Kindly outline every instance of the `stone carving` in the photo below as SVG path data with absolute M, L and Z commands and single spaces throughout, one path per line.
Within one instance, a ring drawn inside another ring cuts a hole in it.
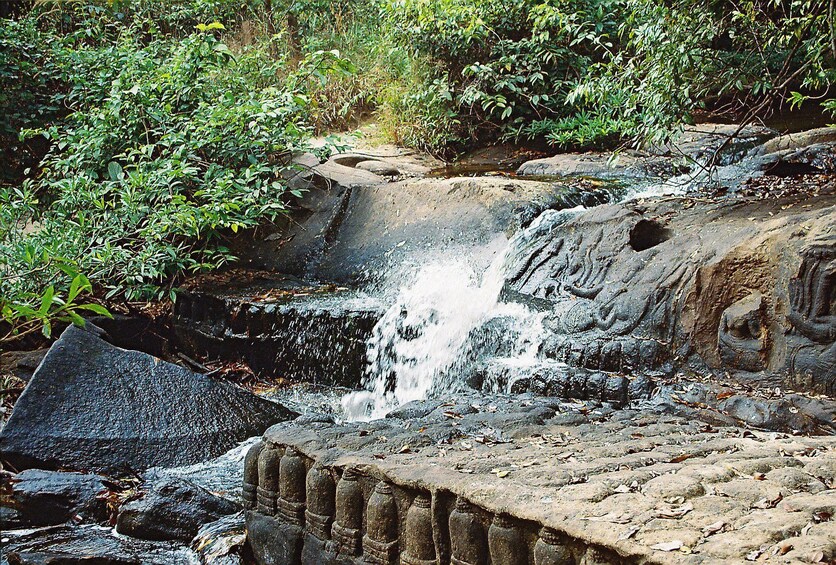
M 720 357 L 726 366 L 747 371 L 759 371 L 767 368 L 769 341 L 765 305 L 761 292 L 755 291 L 730 306 L 723 312 L 718 334 L 718 340 Z
M 430 496 L 420 493 L 413 501 L 407 513 L 405 531 L 405 546 L 401 558 L 402 565 L 433 565 L 437 563 L 436 551 L 433 536 L 433 530 L 431 504 Z
M 835 196 L 823 196 L 801 203 L 798 196 L 767 204 L 737 200 L 702 204 L 685 198 L 600 206 L 573 216 L 564 212 L 546 212 L 523 233 L 510 257 L 512 268 L 506 282 L 512 297 L 530 297 L 549 312 L 544 323 L 549 333 L 539 353 L 572 367 L 631 374 L 650 370 L 671 374 L 683 366 L 739 371 L 741 380 L 833 394 L 836 366 L 836 309 L 834 295 L 836 271 Z M 797 268 L 793 257 L 801 257 Z
M 287 448 L 280 462 L 279 483 L 279 497 L 276 502 L 276 514 L 285 521 L 298 526 L 304 525 L 305 516 L 306 472 L 305 464 L 298 451 L 292 448 Z
M 362 488 L 359 482 L 357 473 L 351 469 L 346 469 L 337 485 L 335 508 L 335 520 L 332 526 L 332 537 L 336 544 L 337 554 L 360 555 L 361 548 L 364 502 Z
M 534 551 L 534 565 L 574 565 L 575 562 L 571 552 L 563 543 L 558 533 L 554 530 L 547 528 L 543 528 L 540 533 L 540 537 L 535 544 Z
M 279 450 L 271 446 L 262 449 L 258 457 L 258 477 L 257 500 L 257 508 L 260 513 L 272 516 L 276 514 L 276 505 L 279 488 L 279 474 L 280 462 L 282 454 Z
M 390 565 L 395 564 L 398 556 L 398 517 L 397 508 L 393 494 L 392 486 L 380 480 L 369 500 L 367 508 L 366 534 L 363 538 L 363 544 L 364 558 L 366 562 L 381 565 Z
M 790 308 L 787 316 L 793 331 L 787 338 L 787 371 L 795 377 L 795 386 L 808 387 L 830 395 L 836 394 L 836 236 L 832 236 L 817 241 L 801 251 L 802 260 L 797 275 L 789 281 Z
M 788 317 L 793 326 L 800 334 L 817 343 L 832 343 L 836 338 L 836 236 L 828 244 L 821 242 L 810 246 L 802 251 L 802 261 L 797 275 L 789 282 L 791 304 Z
M 305 513 L 305 520 L 308 531 L 320 540 L 325 541 L 331 539 L 331 528 L 335 511 L 336 486 L 329 469 L 319 465 L 313 465 L 307 475 L 306 488 L 306 497 L 307 509 Z
M 485 565 L 487 561 L 486 551 L 487 547 L 487 540 L 485 530 L 483 525 L 475 514 L 474 507 L 466 500 L 460 497 L 457 501 L 454 509 L 451 513 L 449 519 L 449 526 L 451 546 L 451 565 Z
M 494 518 L 488 532 L 488 542 L 492 565 L 514 565 L 528 562 L 527 549 L 521 533 L 509 516 L 498 513 Z
M 264 446 L 264 442 L 260 441 L 249 449 L 245 457 L 244 464 L 244 473 L 242 491 L 242 499 L 244 507 L 251 510 L 256 508 L 257 502 L 258 476 L 259 476 L 258 467 L 259 457 Z

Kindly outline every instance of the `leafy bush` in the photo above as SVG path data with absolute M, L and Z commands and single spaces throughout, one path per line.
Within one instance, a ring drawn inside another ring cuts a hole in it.
M 430 92 L 435 81 L 446 81 L 447 88 L 433 104 L 424 103 L 429 120 L 437 107 L 444 104 L 455 112 L 460 126 L 446 141 L 449 145 L 462 139 L 543 138 L 560 147 L 593 147 L 615 143 L 628 137 L 641 141 L 661 141 L 700 107 L 744 121 L 766 115 L 788 98 L 793 87 L 809 93 L 824 93 L 836 79 L 832 3 L 827 0 L 750 0 L 743 2 L 680 0 L 511 0 L 388 0 L 385 6 L 400 44 L 410 48 L 414 58 L 426 60 L 423 92 Z M 444 140 L 424 138 L 423 145 L 437 145 Z
M 426 81 L 428 92 L 440 79 L 447 82 L 446 90 L 433 89 L 449 99 L 423 105 L 429 109 L 444 104 L 454 109 L 460 122 L 460 129 L 453 138 L 491 140 L 503 135 L 513 137 L 525 132 L 532 122 L 563 119 L 572 112 L 565 104 L 571 81 L 582 76 L 588 66 L 601 59 L 610 46 L 609 37 L 616 28 L 615 12 L 621 3 L 604 0 L 558 2 L 481 0 L 476 2 L 460 0 L 391 0 L 387 5 L 393 28 L 399 30 L 401 41 L 412 48 L 414 57 L 428 59 L 427 68 L 432 69 Z M 427 145 L 438 145 L 439 140 L 427 140 Z
M 215 35 L 224 26 L 213 23 L 181 38 L 159 36 L 149 42 L 142 27 L 123 26 L 119 34 L 90 44 L 67 41 L 51 45 L 48 35 L 38 49 L 58 61 L 67 79 L 55 95 L 76 111 L 54 123 L 24 132 L 26 139 L 45 137 L 52 144 L 37 173 L 16 189 L 0 191 L 0 210 L 16 210 L 14 217 L 0 217 L 0 269 L 3 273 L 0 296 L 12 302 L 31 297 L 61 280 L 61 266 L 70 265 L 109 290 L 109 296 L 123 295 L 128 299 L 164 295 L 179 274 L 217 267 L 232 259 L 223 239 L 230 234 L 253 227 L 285 211 L 290 197 L 281 175 L 291 152 L 302 149 L 309 131 L 310 97 L 306 89 L 333 69 L 347 69 L 347 63 L 335 53 L 318 51 L 303 59 L 293 73 L 283 72 L 283 63 L 256 46 L 235 57 Z

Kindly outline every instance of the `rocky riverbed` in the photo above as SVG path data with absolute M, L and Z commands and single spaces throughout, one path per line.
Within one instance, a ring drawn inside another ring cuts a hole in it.
M 287 182 L 309 191 L 286 224 L 238 237 L 242 269 L 193 279 L 184 285 L 167 328 L 128 318 L 66 331 L 47 353 L 3 353 L 4 372 L 29 382 L 0 434 L 3 465 L 3 560 L 12 563 L 525 563 L 832 562 L 835 558 L 836 434 L 836 130 L 825 128 L 783 137 L 765 128 L 716 125 L 690 127 L 675 144 L 616 155 L 589 153 L 539 157 L 510 147 L 479 152 L 457 169 L 389 146 L 335 156 L 324 163 L 300 154 Z M 263 383 L 308 383 L 289 388 L 259 387 L 266 400 L 222 380 L 218 365 L 241 366 Z

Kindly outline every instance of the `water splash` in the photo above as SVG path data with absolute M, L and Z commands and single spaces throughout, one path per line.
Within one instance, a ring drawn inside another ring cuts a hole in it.
M 530 243 L 531 237 L 554 225 L 555 218 L 569 218 L 584 208 L 579 207 L 567 210 L 546 212 L 512 239 L 506 248 L 481 275 L 459 258 L 432 263 L 421 268 L 408 284 L 402 286 L 393 305 L 387 310 L 375 327 L 367 345 L 368 370 L 364 382 L 365 390 L 349 393 L 341 401 L 344 417 L 349 420 L 370 420 L 380 418 L 397 406 L 466 386 L 466 377 L 477 362 L 483 362 L 486 355 L 510 356 L 525 362 L 534 362 L 544 333 L 542 325 L 543 314 L 532 310 L 525 305 L 501 300 L 508 269 L 515 250 Z

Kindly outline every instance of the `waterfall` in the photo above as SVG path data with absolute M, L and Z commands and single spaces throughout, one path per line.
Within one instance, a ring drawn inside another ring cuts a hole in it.
M 512 270 L 515 251 L 529 244 L 547 229 L 574 216 L 583 207 L 559 211 L 550 210 L 542 214 L 527 228 L 517 233 L 484 273 L 477 273 L 460 256 L 437 261 L 423 267 L 400 288 L 394 301 L 376 325 L 367 344 L 368 365 L 363 390 L 346 394 L 341 401 L 344 417 L 349 420 L 370 420 L 380 418 L 393 409 L 410 401 L 420 400 L 465 386 L 465 376 L 477 361 L 502 349 L 499 359 L 506 363 L 525 365 L 534 362 L 543 335 L 542 320 L 544 315 L 522 304 L 501 300 L 506 276 Z M 490 322 L 497 322 L 493 331 L 488 327 Z

